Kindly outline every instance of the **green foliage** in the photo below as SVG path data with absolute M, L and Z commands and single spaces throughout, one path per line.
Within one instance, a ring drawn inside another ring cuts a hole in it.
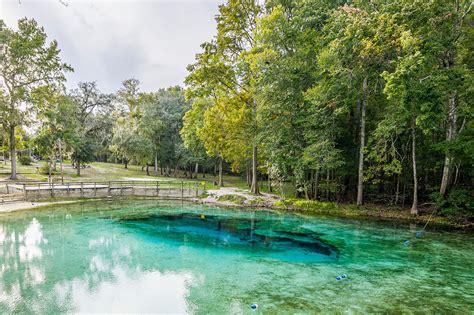
M 232 194 L 226 194 L 218 197 L 217 200 L 223 202 L 231 202 L 237 204 L 243 204 L 247 199 L 246 197 L 238 195 Z
M 473 4 L 468 1 L 417 0 L 383 1 L 308 0 L 284 1 L 229 0 L 218 7 L 216 36 L 203 43 L 194 63 L 188 66 L 185 89 L 172 87 L 149 93 L 140 91 L 140 82 L 135 79 L 125 80 L 115 95 L 101 93 L 94 82 L 81 83 L 67 95 L 63 92 L 64 72 L 71 68 L 60 61 L 57 42 L 47 42 L 45 31 L 32 20 L 21 19 L 17 31 L 0 22 L 1 65 L 0 122 L 6 133 L 1 136 L 3 149 L 10 143 L 14 149 L 33 143 L 34 152 L 50 159 L 58 158 L 59 152 L 81 164 L 112 154 L 127 163 L 162 166 L 167 176 L 179 169 L 194 173 L 195 167 L 213 169 L 218 161 L 226 161 L 224 167 L 251 177 L 250 169 L 258 170 L 258 179 L 271 179 L 276 187 L 291 184 L 296 197 L 310 199 L 285 201 L 280 206 L 312 210 L 346 211 L 330 201 L 353 201 L 359 186 L 369 201 L 405 205 L 412 201 L 427 202 L 434 191 L 433 200 L 446 213 L 462 213 L 471 210 L 474 170 L 473 47 Z M 26 125 L 36 122 L 34 138 L 30 139 Z
M 437 207 L 441 209 L 441 213 L 447 216 L 457 214 L 465 214 L 471 217 L 474 217 L 474 191 L 462 188 L 456 188 L 451 190 L 448 194 L 446 198 L 442 196 L 438 193 L 433 193 L 431 197 Z
M 19 160 L 22 166 L 23 165 L 31 165 L 32 161 L 33 162 L 32 158 L 28 155 L 24 155 L 26 154 L 19 156 Z
M 55 40 L 49 41 L 43 28 L 33 19 L 24 18 L 19 20 L 17 30 L 9 29 L 0 19 L 0 44 L 1 48 L 0 63 L 0 76 L 2 83 L 0 87 L 0 122 L 5 130 L 10 130 L 10 138 L 11 151 L 16 151 L 15 136 L 17 127 L 22 127 L 30 123 L 33 116 L 31 113 L 36 109 L 32 100 L 32 93 L 37 89 L 45 86 L 49 86 L 56 91 L 61 90 L 65 79 L 65 72 L 73 70 L 70 66 L 62 62 L 59 56 L 60 51 Z M 16 179 L 16 161 L 11 164 L 12 173 L 11 177 Z
M 45 175 L 50 175 L 48 174 L 55 175 L 57 172 L 49 165 L 51 164 L 47 163 L 42 165 L 37 169 L 38 174 Z

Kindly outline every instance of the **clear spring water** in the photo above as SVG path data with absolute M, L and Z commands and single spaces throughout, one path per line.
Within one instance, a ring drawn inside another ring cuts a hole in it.
M 0 313 L 42 314 L 108 312 L 222 314 L 355 313 L 382 312 L 469 313 L 474 311 L 474 236 L 468 233 L 427 231 L 417 238 L 415 234 L 421 227 L 319 217 L 309 217 L 265 211 L 225 209 L 189 204 L 149 201 L 108 202 L 67 205 L 0 215 Z M 337 281 L 335 277 L 346 273 L 348 278 Z M 256 310 L 250 309 L 253 303 L 259 304 Z M 411 240 L 406 247 L 404 240 Z

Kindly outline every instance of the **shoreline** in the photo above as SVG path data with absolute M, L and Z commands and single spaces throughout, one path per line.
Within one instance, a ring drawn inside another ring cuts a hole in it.
M 399 211 L 391 210 L 379 206 L 367 205 L 362 208 L 355 208 L 350 204 L 340 204 L 335 208 L 324 209 L 324 207 L 318 208 L 306 209 L 302 207 L 264 204 L 260 205 L 256 204 L 241 204 L 228 201 L 219 201 L 218 198 L 196 198 L 185 200 L 179 200 L 184 202 L 228 208 L 233 208 L 280 211 L 290 213 L 312 216 L 325 216 L 341 218 L 347 218 L 374 221 L 401 223 L 426 224 L 431 227 L 446 230 L 455 230 L 474 231 L 474 222 L 469 222 L 462 224 L 450 218 L 427 214 L 418 215 L 414 217 L 408 216 L 403 212 Z M 153 197 L 137 197 L 129 196 L 125 198 L 76 198 L 39 201 L 16 201 L 5 203 L 0 205 L 0 215 L 14 212 L 25 211 L 64 204 L 69 204 L 87 202 L 96 202 L 111 200 L 148 200 L 175 201 L 178 199 L 164 199 Z

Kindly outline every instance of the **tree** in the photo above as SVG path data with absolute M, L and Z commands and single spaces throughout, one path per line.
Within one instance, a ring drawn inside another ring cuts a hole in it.
M 217 35 L 214 41 L 202 45 L 203 50 L 201 54 L 196 55 L 196 63 L 188 67 L 189 74 L 186 80 L 189 89 L 193 91 L 193 96 L 206 98 L 212 97 L 216 104 L 232 103 L 238 100 L 252 111 L 248 111 L 253 123 L 249 125 L 251 135 L 248 139 L 252 147 L 252 180 L 251 191 L 255 194 L 259 193 L 257 177 L 258 166 L 257 153 L 257 104 L 252 92 L 255 88 L 253 74 L 249 65 L 249 61 L 247 56 L 255 45 L 254 31 L 257 24 L 257 20 L 263 9 L 256 0 L 237 1 L 229 0 L 226 4 L 219 7 L 219 13 L 216 18 L 217 24 Z M 225 101 L 232 100 L 232 102 Z
M 49 86 L 43 86 L 35 90 L 32 94 L 32 101 L 35 105 L 37 117 L 41 123 L 38 131 L 34 139 L 36 150 L 41 156 L 48 158 L 49 168 L 51 171 L 53 161 L 55 168 L 57 155 L 59 154 L 61 166 L 61 177 L 63 177 L 63 169 L 62 165 L 63 155 L 63 146 L 74 138 L 77 127 L 77 122 L 74 118 L 76 113 L 76 107 L 72 100 L 67 96 L 54 91 L 53 87 Z
M 73 148 L 72 158 L 75 163 L 75 166 L 77 170 L 77 175 L 80 176 L 81 165 L 94 160 L 95 154 L 95 149 L 93 145 L 92 136 L 96 131 L 103 127 L 99 124 L 93 124 L 98 121 L 93 119 L 94 115 L 106 108 L 111 106 L 112 96 L 110 95 L 100 93 L 95 82 L 80 82 L 77 88 L 70 92 L 70 96 L 74 103 L 76 108 L 74 118 L 77 123 L 77 128 L 70 140 L 69 145 Z
M 2 50 L 0 72 L 1 79 L 3 83 L 1 109 L 4 128 L 9 130 L 11 167 L 11 179 L 16 179 L 16 149 L 15 136 L 16 128 L 28 123 L 29 118 L 28 114 L 31 110 L 30 96 L 33 90 L 43 85 L 54 85 L 61 86 L 65 80 L 64 73 L 68 71 L 73 71 L 71 67 L 61 61 L 57 42 L 53 40 L 47 44 L 47 36 L 43 28 L 39 26 L 36 21 L 24 18 L 18 21 L 18 30 L 14 31 L 6 27 L 4 23 L 0 20 L 0 29 Z

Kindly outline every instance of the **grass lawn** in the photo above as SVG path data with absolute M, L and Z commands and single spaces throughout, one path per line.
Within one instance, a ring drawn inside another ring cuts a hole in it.
M 207 173 L 204 179 L 200 173 L 197 178 L 192 180 L 185 177 L 183 172 L 178 172 L 178 177 L 167 177 L 159 174 L 155 177 L 152 166 L 150 169 L 150 176 L 146 176 L 146 170 L 142 171 L 142 167 L 137 165 L 129 165 L 126 170 L 122 164 L 95 162 L 91 163 L 85 168 L 81 169 L 81 176 L 76 175 L 77 170 L 73 168 L 69 162 L 65 162 L 63 165 L 64 180 L 69 181 L 106 181 L 139 180 L 154 180 L 171 181 L 175 180 L 184 181 L 197 181 L 201 182 L 205 181 L 211 187 L 214 182 L 218 180 L 217 176 L 213 176 Z M 34 180 L 47 181 L 48 175 L 38 174 L 38 169 L 46 163 L 41 161 L 28 166 L 17 164 L 17 172 L 19 181 L 24 180 Z M 229 175 L 225 175 L 224 179 L 226 186 L 246 188 L 245 180 L 239 176 Z M 10 173 L 10 164 L 7 160 L 7 163 L 2 162 L 0 165 L 0 179 L 8 180 Z M 52 177 L 57 180 L 61 179 L 59 165 L 58 163 L 57 170 Z
M 76 176 L 76 169 L 72 168 L 70 162 L 66 161 L 63 163 L 64 181 L 78 182 L 82 181 L 87 182 L 146 180 L 173 181 L 193 181 L 206 182 L 206 187 L 211 188 L 219 188 L 213 186 L 219 179 L 211 174 L 206 174 L 204 179 L 202 174 L 199 174 L 196 179 L 191 180 L 185 177 L 183 172 L 178 172 L 178 177 L 167 177 L 162 175 L 154 176 L 153 167 L 150 167 L 150 176 L 147 176 L 145 170 L 142 171 L 142 167 L 137 165 L 129 165 L 126 170 L 123 164 L 96 162 L 88 164 L 86 168 L 81 169 L 81 176 Z M 17 167 L 18 181 L 26 180 L 43 181 L 47 181 L 48 175 L 38 174 L 38 169 L 47 163 L 43 161 L 40 161 L 27 166 L 17 163 Z M 248 190 L 245 178 L 239 176 L 226 174 L 224 177 L 224 185 L 227 187 L 233 187 Z M 10 161 L 0 163 L 0 180 L 8 180 L 10 175 Z M 283 183 L 283 195 L 290 197 L 295 193 L 290 183 Z M 267 182 L 263 181 L 259 183 L 261 192 L 268 192 Z M 57 163 L 57 170 L 52 178 L 57 181 L 61 178 L 60 174 L 59 163 Z M 274 187 L 273 193 L 280 194 L 279 189 L 279 184 Z

